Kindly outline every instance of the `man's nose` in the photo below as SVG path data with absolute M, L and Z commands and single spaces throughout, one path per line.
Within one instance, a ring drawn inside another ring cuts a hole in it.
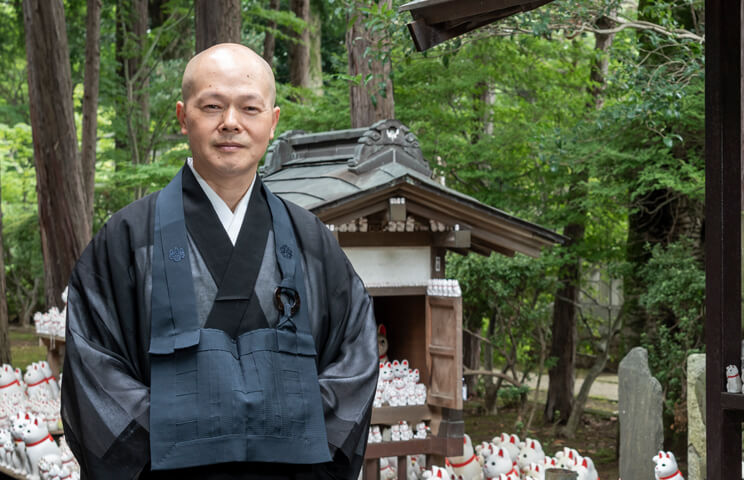
M 223 131 L 239 131 L 240 127 L 240 124 L 238 120 L 238 111 L 232 106 L 228 106 L 223 115 L 221 129 Z

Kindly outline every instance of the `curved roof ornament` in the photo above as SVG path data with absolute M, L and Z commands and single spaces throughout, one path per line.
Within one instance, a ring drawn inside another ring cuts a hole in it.
M 359 137 L 354 157 L 348 161 L 349 170 L 354 173 L 361 174 L 389 163 L 399 163 L 430 178 L 432 172 L 427 162 L 424 158 L 417 138 L 410 129 L 397 120 L 389 119 L 379 121 L 374 124 Z

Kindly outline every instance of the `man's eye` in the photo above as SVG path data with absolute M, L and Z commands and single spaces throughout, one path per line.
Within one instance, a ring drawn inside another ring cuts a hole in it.
M 205 111 L 206 110 L 219 110 L 220 108 L 220 106 L 215 104 L 208 104 L 204 106 Z

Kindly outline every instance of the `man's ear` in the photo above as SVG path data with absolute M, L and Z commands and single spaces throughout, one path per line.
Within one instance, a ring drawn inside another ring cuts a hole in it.
M 276 106 L 278 107 L 274 107 L 272 114 L 273 116 L 273 121 L 270 135 L 270 139 L 273 139 L 274 137 L 276 127 L 277 127 L 280 115 L 280 107 Z M 182 129 L 183 131 L 183 127 L 182 125 Z
M 185 119 L 186 119 L 185 105 L 182 101 L 178 101 L 176 105 L 176 112 L 181 128 L 181 134 L 187 134 L 188 132 Z

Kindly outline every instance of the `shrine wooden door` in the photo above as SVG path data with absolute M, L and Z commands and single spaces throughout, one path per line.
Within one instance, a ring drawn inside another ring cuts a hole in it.
M 429 381 L 428 404 L 453 409 L 462 410 L 462 301 L 460 297 L 450 297 L 426 296 L 426 358 Z

